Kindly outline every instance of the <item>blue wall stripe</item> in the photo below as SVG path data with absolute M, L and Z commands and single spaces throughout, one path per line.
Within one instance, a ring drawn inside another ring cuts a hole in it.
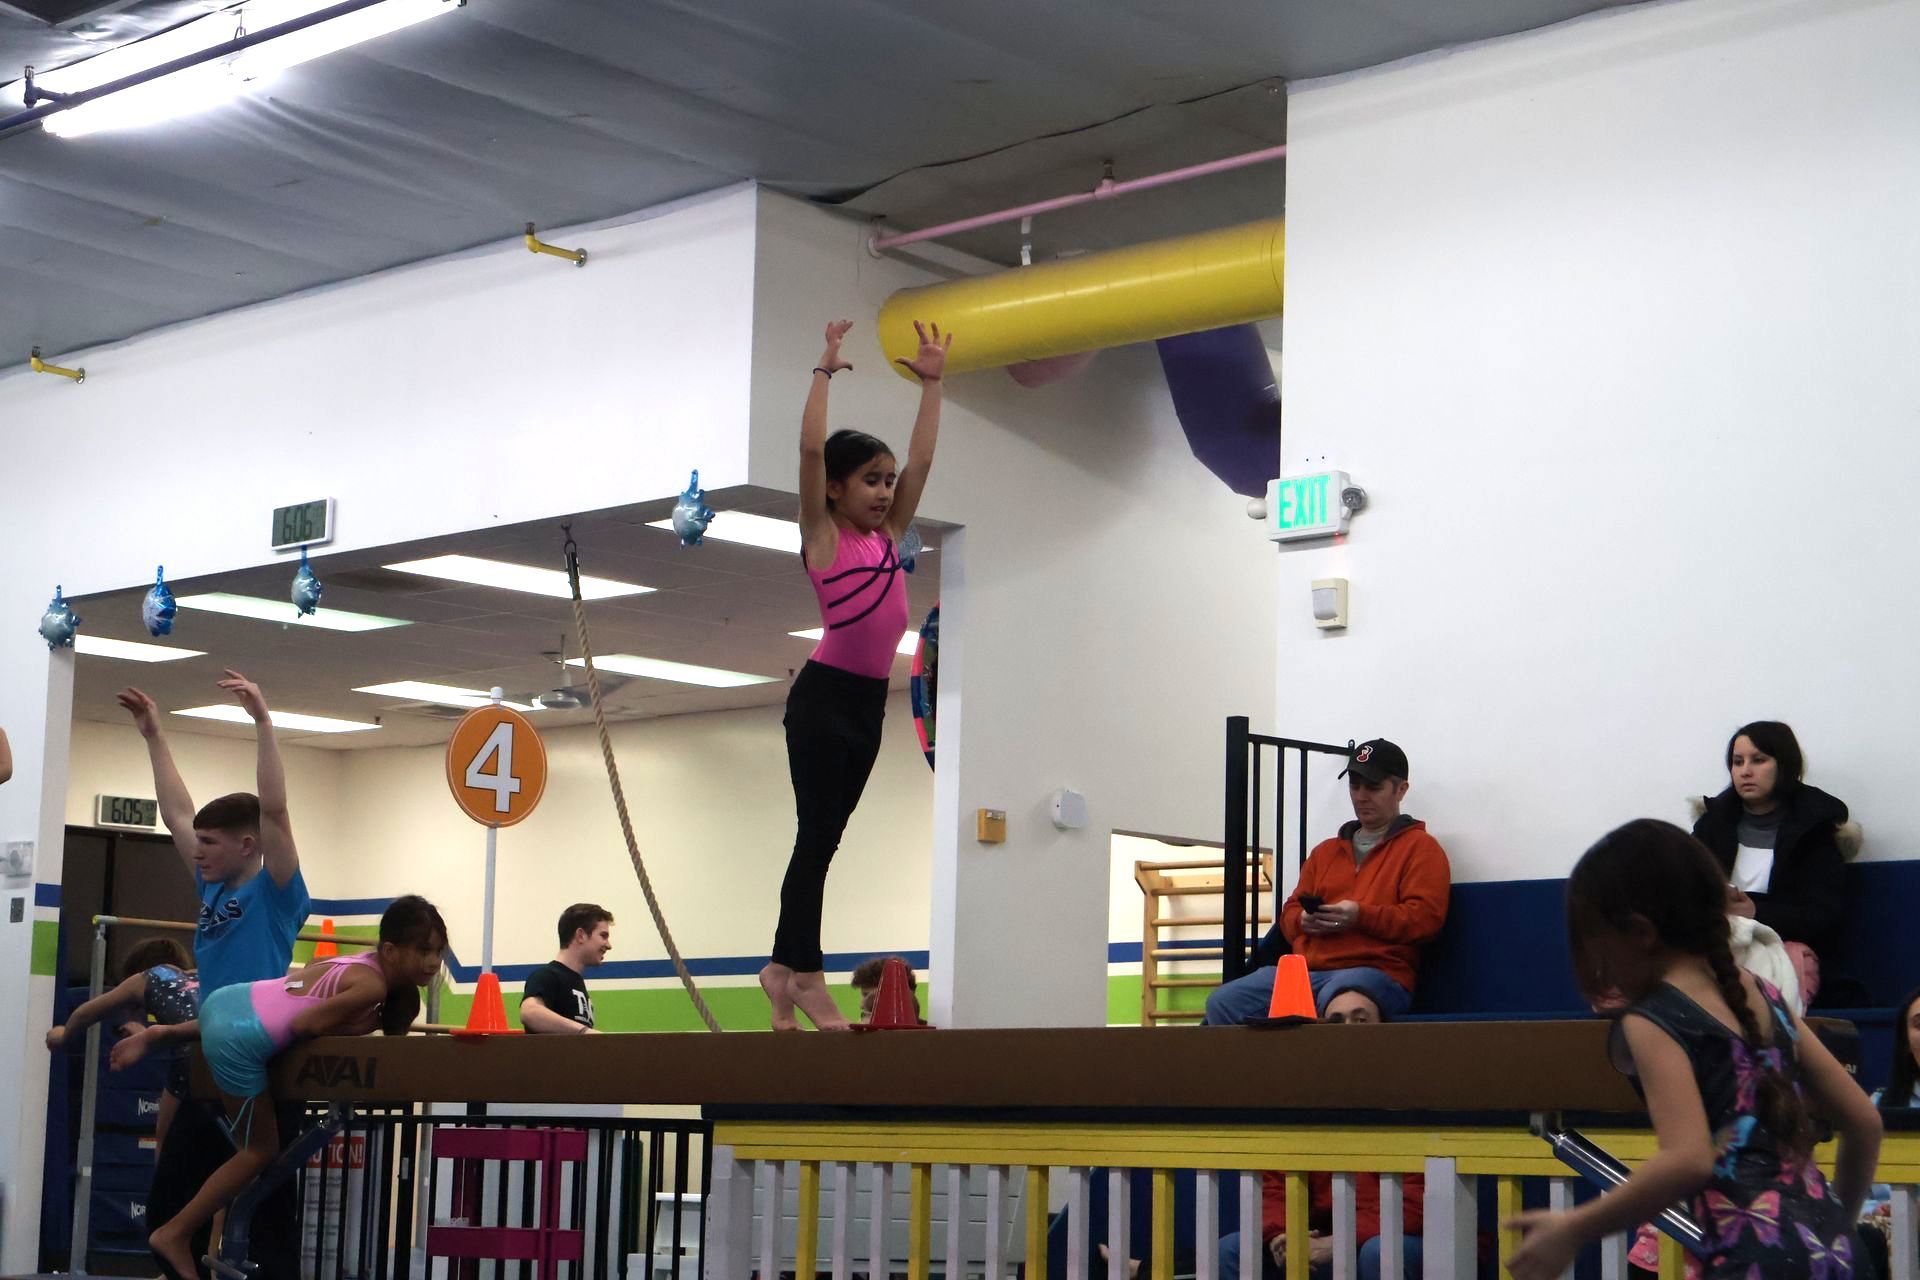
M 57 884 L 35 883 L 35 907 L 58 908 L 61 903 L 61 886 Z

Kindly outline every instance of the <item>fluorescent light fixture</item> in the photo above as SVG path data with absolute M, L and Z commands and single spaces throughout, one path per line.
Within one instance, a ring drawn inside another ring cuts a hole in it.
M 363 722 L 274 710 L 269 711 L 272 724 L 279 729 L 324 733 L 342 733 L 375 730 L 381 726 L 368 722 Z M 240 724 L 253 724 L 252 717 L 238 704 L 213 704 L 205 706 L 176 710 L 173 714 L 190 717 Z
M 915 630 L 907 630 L 902 636 L 896 647 L 896 653 L 902 656 L 913 656 L 917 650 L 919 641 L 919 632 Z M 824 636 L 824 628 L 816 627 L 810 629 L 788 632 L 790 636 L 816 641 L 821 640 Z
M 79 633 L 75 637 L 75 649 L 79 654 L 148 663 L 170 662 L 205 655 L 203 651 L 118 640 Z
M 474 708 L 492 704 L 490 692 L 420 681 L 404 680 L 369 686 L 358 687 L 353 691 L 395 698 L 457 707 Z M 530 712 L 545 708 L 508 700 L 500 704 L 517 711 Z
M 567 573 L 557 570 L 455 554 L 384 565 L 388 570 L 470 584 L 523 592 L 564 599 L 572 599 Z M 582 574 L 581 591 L 584 599 L 591 600 L 651 593 L 655 588 Z
M 390 0 L 148 82 L 45 118 L 44 129 L 55 136 L 70 138 L 107 129 L 143 127 L 204 111 L 268 85 L 283 70 L 403 28 L 459 7 L 450 0 Z M 258 32 L 326 8 L 336 0 L 250 0 L 245 5 L 226 8 L 179 27 L 37 77 L 37 82 L 57 92 L 79 93 L 225 43 L 246 32 Z
M 798 522 L 735 511 L 723 511 L 716 514 L 705 533 L 705 538 L 796 554 L 800 552 L 803 543 Z M 671 518 L 650 522 L 647 527 L 673 530 Z
M 739 511 L 723 511 L 717 513 L 705 533 L 705 538 L 799 555 L 803 546 L 798 522 Z M 649 522 L 647 526 L 672 531 L 673 525 L 670 518 Z M 926 555 L 938 551 L 937 547 L 924 547 L 919 554 Z
M 178 607 L 333 631 L 362 632 L 411 625 L 410 621 L 323 607 L 312 615 L 300 615 L 290 600 L 255 597 L 226 593 L 208 593 L 177 598 Z
M 742 687 L 775 682 L 777 678 L 655 659 L 636 655 L 617 653 L 595 657 L 596 668 L 626 675 L 718 688 Z M 585 667 L 583 658 L 567 659 L 567 666 Z

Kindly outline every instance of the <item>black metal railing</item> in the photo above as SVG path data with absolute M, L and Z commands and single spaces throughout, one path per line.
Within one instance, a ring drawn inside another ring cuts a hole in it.
M 588 1133 L 587 1158 L 570 1166 L 563 1184 L 560 1223 L 583 1233 L 582 1262 L 559 1264 L 559 1280 L 648 1280 L 649 1274 L 679 1280 L 685 1260 L 698 1258 L 710 1169 L 711 1125 L 702 1119 L 550 1115 L 517 1116 L 428 1114 L 415 1105 L 357 1106 L 345 1131 L 303 1169 L 298 1180 L 304 1266 L 312 1280 L 423 1280 L 480 1276 L 479 1263 L 454 1259 L 439 1266 L 425 1254 L 428 1226 L 445 1221 L 451 1202 L 454 1160 L 432 1155 L 432 1131 L 459 1126 L 572 1129 Z M 479 1226 L 530 1227 L 539 1224 L 538 1180 L 516 1165 L 490 1162 L 484 1168 Z M 489 1280 L 534 1280 L 532 1262 L 492 1262 Z M 313 1108 L 307 1119 L 318 1120 L 325 1108 Z M 629 1258 L 642 1260 L 630 1278 Z
M 1287 826 L 1289 754 L 1294 758 L 1292 805 L 1297 832 L 1289 860 L 1294 873 L 1312 845 L 1309 832 L 1309 762 L 1313 755 L 1331 756 L 1345 762 L 1351 747 L 1251 733 L 1249 717 L 1228 717 L 1226 724 L 1226 751 L 1222 928 L 1223 982 L 1247 974 L 1260 939 L 1254 934 L 1259 888 L 1257 853 L 1268 848 L 1275 852 L 1274 884 L 1277 916 L 1281 885 L 1289 881 L 1288 863 L 1283 861 L 1283 834 Z M 1271 843 L 1263 841 L 1263 804 L 1269 775 L 1273 791 Z M 1270 776 L 1266 754 L 1272 752 Z

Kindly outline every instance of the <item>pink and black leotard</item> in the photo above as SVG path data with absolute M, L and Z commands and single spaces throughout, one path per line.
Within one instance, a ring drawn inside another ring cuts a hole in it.
M 834 561 L 822 570 L 806 565 L 818 601 L 825 634 L 791 688 L 784 720 L 797 816 L 796 842 L 782 886 L 780 918 L 772 948 L 772 959 L 799 972 L 820 972 L 824 962 L 820 934 L 825 878 L 846 824 L 858 802 L 878 753 L 890 674 L 910 614 L 905 582 L 894 539 L 883 531 L 868 533 L 842 526 Z

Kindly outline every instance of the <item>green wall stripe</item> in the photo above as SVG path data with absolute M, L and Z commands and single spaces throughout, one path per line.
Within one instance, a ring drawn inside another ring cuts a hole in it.
M 59 928 L 57 920 L 34 920 L 32 926 L 32 932 L 30 956 L 30 975 L 36 977 L 53 977 L 58 973 L 59 947 Z

